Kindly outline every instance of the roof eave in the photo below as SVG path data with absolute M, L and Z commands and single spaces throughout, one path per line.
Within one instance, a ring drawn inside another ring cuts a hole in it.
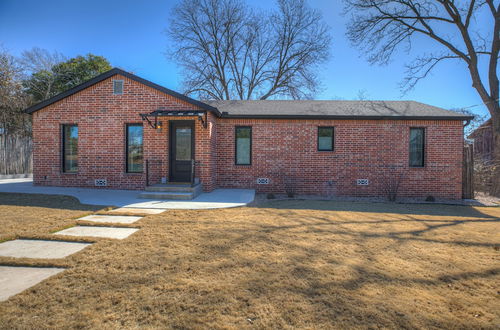
M 233 119 L 294 119 L 298 120 L 302 119 L 330 120 L 402 120 L 461 120 L 459 121 L 471 120 L 475 117 L 471 116 L 367 116 L 345 115 L 233 115 L 222 112 L 222 118 Z

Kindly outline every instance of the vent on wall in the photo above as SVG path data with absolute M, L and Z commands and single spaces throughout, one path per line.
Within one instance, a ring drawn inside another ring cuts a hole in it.
M 269 178 L 257 178 L 257 184 L 269 184 L 269 180 L 270 182 Z
M 124 94 L 123 93 L 123 80 L 113 80 L 113 94 L 118 95 Z
M 367 179 L 357 179 L 357 185 L 369 185 L 369 180 Z
M 95 186 L 107 186 L 107 180 L 105 179 L 95 179 Z

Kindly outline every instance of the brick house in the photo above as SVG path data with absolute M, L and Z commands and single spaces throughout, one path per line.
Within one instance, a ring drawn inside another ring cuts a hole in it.
M 34 160 L 34 185 L 93 187 L 97 186 L 115 189 L 141 189 L 158 184 L 185 182 L 209 192 L 217 188 L 250 188 L 262 192 L 292 192 L 297 193 L 366 196 L 382 196 L 397 189 L 399 196 L 428 196 L 457 199 L 461 198 L 462 179 L 463 125 L 469 117 L 439 108 L 411 101 L 283 101 L 277 100 L 255 101 L 197 101 L 119 69 L 112 69 L 79 86 L 27 109 L 33 120 Z
M 492 121 L 493 120 L 489 119 L 471 133 L 468 138 L 473 140 L 474 150 L 474 156 L 486 162 L 489 162 L 493 160 L 494 145 L 493 140 L 493 134 Z

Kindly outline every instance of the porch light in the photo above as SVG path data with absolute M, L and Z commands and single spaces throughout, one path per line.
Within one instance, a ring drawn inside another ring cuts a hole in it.
M 198 112 L 198 119 L 202 124 L 204 128 L 207 128 L 207 112 Z
M 163 127 L 163 123 L 162 121 L 158 121 L 156 124 L 156 128 L 157 130 L 161 130 Z

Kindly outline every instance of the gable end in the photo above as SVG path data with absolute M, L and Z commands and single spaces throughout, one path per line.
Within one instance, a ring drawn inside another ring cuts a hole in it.
M 121 75 L 135 81 L 152 88 L 186 102 L 197 106 L 204 110 L 213 112 L 217 116 L 221 115 L 217 108 L 191 98 L 187 96 L 164 87 L 125 71 L 117 68 L 114 68 L 97 76 L 75 87 L 25 109 L 25 113 L 31 114 L 65 98 L 85 89 L 98 83 L 115 75 Z

